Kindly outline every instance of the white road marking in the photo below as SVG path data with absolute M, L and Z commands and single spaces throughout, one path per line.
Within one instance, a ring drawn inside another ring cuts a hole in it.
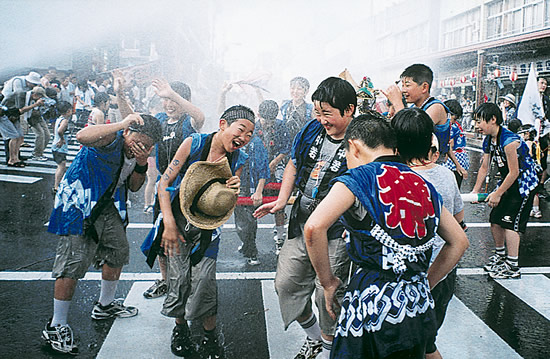
M 51 272 L 37 271 L 0 271 L 0 281 L 31 281 L 54 280 L 51 276 Z M 275 272 L 218 272 L 215 277 L 219 280 L 273 280 L 275 277 Z M 160 274 L 153 272 L 141 273 L 135 272 L 121 273 L 120 280 L 131 281 L 148 281 L 155 280 L 160 278 Z M 535 275 L 550 274 L 550 267 L 522 267 L 521 270 L 524 277 L 531 275 Z M 481 268 L 458 268 L 458 275 L 469 276 L 475 276 L 488 274 Z M 101 272 L 93 271 L 95 272 L 88 272 L 82 280 L 89 281 L 101 280 Z
M 449 359 L 506 358 L 522 358 L 513 349 L 455 296 L 454 296 L 449 304 L 444 322 L 438 333 L 436 344 L 443 358 Z
M 539 275 L 522 275 L 521 279 L 495 280 L 501 285 L 543 316 L 550 321 L 550 301 L 548 301 L 548 295 L 550 292 L 550 279 L 541 274 Z M 526 273 L 525 272 L 522 267 L 522 274 Z
M 0 174 L 0 181 L 18 183 L 27 184 L 31 184 L 41 180 L 43 178 L 39 177 L 25 176 L 14 175 L 10 175 Z

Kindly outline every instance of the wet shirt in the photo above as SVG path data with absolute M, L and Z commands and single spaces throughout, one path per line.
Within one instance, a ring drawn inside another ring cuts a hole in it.
M 191 117 L 185 113 L 176 123 L 168 123 L 168 116 L 164 113 L 160 113 L 154 116 L 161 122 L 162 140 L 156 145 L 157 157 L 157 168 L 161 174 L 165 171 L 184 139 L 196 132 L 191 124 Z
M 535 160 L 529 155 L 529 149 L 526 143 L 520 139 L 518 135 L 501 126 L 495 140 L 490 136 L 486 136 L 483 143 L 483 150 L 485 154 L 489 154 L 496 163 L 500 174 L 503 180 L 508 175 L 509 169 L 505 151 L 505 147 L 514 142 L 519 142 L 520 144 L 517 150 L 518 164 L 520 172 L 517 179 L 508 190 L 512 190 L 519 191 L 522 197 L 526 197 L 537 185 L 539 181 L 537 176 Z
M 288 129 L 282 120 L 277 119 L 270 124 L 262 125 L 261 121 L 257 121 L 255 125 L 255 135 L 259 137 L 263 143 L 268 153 L 268 159 L 270 163 L 275 157 L 281 154 L 287 154 L 290 152 L 291 140 Z
M 67 135 L 66 137 L 67 129 L 64 133 L 63 136 L 64 144 L 60 147 L 59 148 L 56 144 L 59 142 L 60 138 L 58 131 L 62 121 L 67 119 L 62 116 L 60 116 L 56 121 L 54 127 L 54 139 L 52 145 L 52 151 L 54 151 L 64 153 L 68 153 Z
M 112 143 L 104 147 L 93 147 L 83 146 L 73 161 L 59 185 L 48 227 L 48 231 L 59 235 L 65 235 L 74 234 L 79 235 L 83 233 L 83 220 L 91 215 L 91 210 L 113 181 L 117 180 L 116 176 L 121 165 L 123 157 L 123 132 L 119 131 Z M 126 202 L 127 198 L 127 187 L 125 181 L 123 186 L 118 187 L 113 194 L 114 203 L 124 223 L 126 222 L 127 214 Z
M 440 161 L 443 161 L 445 157 L 445 154 L 449 152 L 450 147 L 449 145 L 451 128 L 450 130 L 450 113 L 448 109 L 444 104 L 444 103 L 432 97 L 420 108 L 425 111 L 430 107 L 435 104 L 439 104 L 443 106 L 447 114 L 447 121 L 443 124 L 434 125 L 434 133 L 438 139 L 439 145 L 439 151 L 441 154 Z
M 288 129 L 289 134 L 291 141 L 295 137 L 298 132 L 302 129 L 305 124 L 309 122 L 312 118 L 313 105 L 304 102 L 300 105 L 296 107 L 290 99 L 282 103 L 281 112 L 284 122 Z

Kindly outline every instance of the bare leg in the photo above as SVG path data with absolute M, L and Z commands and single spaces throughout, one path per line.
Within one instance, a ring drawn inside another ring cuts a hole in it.
M 492 234 L 495 244 L 496 247 L 504 247 L 506 235 L 506 230 L 500 226 L 496 224 L 491 224 L 491 230 Z
M 122 270 L 122 267 L 117 268 L 113 268 L 109 266 L 105 263 L 102 267 L 102 279 L 105 280 L 112 281 L 119 280 L 120 275 Z
M 425 358 L 428 359 L 442 359 L 442 357 L 439 351 L 437 349 L 435 352 L 431 353 L 426 353 Z
M 158 256 L 159 266 L 162 280 L 166 280 L 167 265 L 166 260 L 167 262 L 166 257 L 162 256 Z
M 55 174 L 54 189 L 57 190 L 60 182 L 61 181 L 66 170 L 66 162 L 64 161 L 60 163 L 59 163 L 56 170 Z
M 519 233 L 511 230 L 505 230 L 506 244 L 506 245 L 508 252 L 508 256 L 513 257 L 518 257 L 519 253 L 520 236 Z
M 77 280 L 65 277 L 61 277 L 56 279 L 54 289 L 54 298 L 58 300 L 71 301 L 74 294 L 77 283 Z

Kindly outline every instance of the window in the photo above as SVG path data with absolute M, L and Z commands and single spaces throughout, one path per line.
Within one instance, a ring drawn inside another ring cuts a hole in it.
M 480 34 L 479 30 L 480 18 L 480 8 L 479 7 L 457 15 L 444 21 L 442 25 L 443 32 L 441 40 L 441 45 L 442 49 L 449 49 L 463 46 L 480 41 Z
M 487 22 L 487 39 L 491 39 L 501 37 L 527 32 L 542 28 L 549 25 L 548 19 L 550 0 L 497 0 L 486 5 L 488 17 Z M 546 10 L 546 14 L 543 14 L 544 10 Z

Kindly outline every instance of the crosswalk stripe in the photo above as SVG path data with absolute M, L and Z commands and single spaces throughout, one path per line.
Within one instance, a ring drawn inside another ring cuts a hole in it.
M 277 295 L 274 288 L 274 280 L 263 280 L 261 283 L 265 317 L 270 359 L 284 359 L 293 358 L 298 352 L 305 337 L 305 333 L 296 322 L 293 322 L 285 332 L 281 316 L 280 309 Z
M 12 175 L 8 175 L 0 174 L 0 181 L 9 182 L 20 183 L 31 184 L 41 180 L 43 178 L 39 177 L 26 176 Z
M 98 359 L 123 357 L 140 358 L 169 358 L 174 357 L 170 350 L 170 334 L 173 327 L 173 319 L 164 317 L 160 312 L 164 298 L 146 299 L 141 294 L 153 283 L 153 281 L 135 282 L 125 300 L 125 305 L 132 305 L 138 307 L 140 311 L 136 317 L 115 320 L 98 354 Z M 448 359 L 490 358 L 522 358 L 513 349 L 457 298 L 453 297 L 448 308 L 445 322 L 439 332 L 436 345 L 443 356 Z M 261 283 L 270 359 L 284 359 L 293 357 L 298 351 L 305 336 L 301 328 L 295 323 L 291 324 L 288 330 L 284 332 L 277 296 L 275 292 L 273 280 L 263 280 Z M 121 340 L 121 338 L 131 338 L 131 340 Z M 153 335 L 156 340 L 151 340 Z
M 443 358 L 448 359 L 507 358 L 521 358 L 509 345 L 492 330 L 461 301 L 455 295 L 449 304 L 444 322 L 438 333 L 436 344 Z
M 35 281 L 54 280 L 51 276 L 51 272 L 39 271 L 0 271 L 0 281 Z M 271 280 L 275 278 L 275 272 L 218 272 L 215 277 L 219 280 Z M 159 279 L 161 274 L 152 272 L 141 273 L 137 272 L 123 272 L 119 279 L 123 281 L 147 281 Z M 550 267 L 521 267 L 523 278 L 534 275 L 550 274 Z M 477 276 L 488 274 L 481 268 L 459 268 L 456 273 L 461 276 Z M 88 272 L 82 280 L 87 281 L 96 281 L 101 280 L 101 272 Z
M 37 173 L 46 174 L 55 174 L 56 169 L 55 168 L 43 167 L 34 166 L 18 167 L 9 167 L 6 165 L 0 165 L 0 170 L 15 170 L 19 172 Z
M 174 324 L 174 319 L 166 317 L 160 314 L 164 297 L 153 299 L 145 299 L 142 294 L 145 290 L 151 286 L 154 282 L 135 282 L 132 287 L 125 300 L 125 305 L 129 305 L 136 306 L 139 310 L 139 314 L 134 317 L 115 320 L 97 356 L 98 359 L 122 358 L 177 358 L 171 353 L 170 346 L 170 340 L 171 334 Z
M 548 301 L 548 296 L 550 292 L 550 279 L 540 273 L 539 275 L 523 275 L 520 279 L 496 280 L 498 283 L 539 313 L 547 319 L 550 320 L 550 301 Z

